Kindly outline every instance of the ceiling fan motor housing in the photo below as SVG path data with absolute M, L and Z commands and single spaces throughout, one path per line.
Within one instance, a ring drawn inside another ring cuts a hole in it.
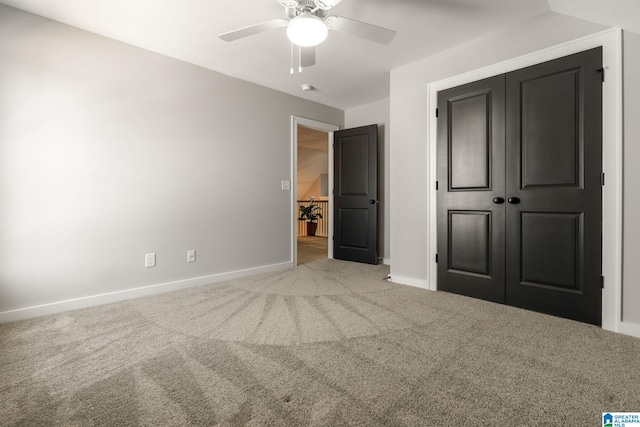
M 297 7 L 287 7 L 286 11 L 288 18 L 292 19 L 306 12 L 311 13 L 316 16 L 323 19 L 327 16 L 327 10 L 322 9 L 317 6 L 315 0 L 297 0 Z

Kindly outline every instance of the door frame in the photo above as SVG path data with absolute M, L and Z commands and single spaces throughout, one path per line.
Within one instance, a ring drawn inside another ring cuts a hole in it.
M 333 132 L 341 128 L 337 125 L 318 121 L 298 116 L 292 115 L 291 118 L 291 178 L 291 202 L 290 206 L 292 235 L 291 236 L 291 259 L 293 267 L 297 267 L 297 238 L 298 218 L 295 209 L 297 205 L 297 192 L 298 144 L 298 125 L 300 125 L 328 133 L 328 180 L 329 200 L 328 205 L 329 213 L 328 218 L 329 222 L 328 231 L 328 258 L 333 258 L 333 189 L 334 185 L 333 180 L 334 165 L 333 156 Z
M 435 190 L 437 155 L 437 122 L 435 115 L 437 104 L 437 95 L 439 91 L 530 66 L 597 47 L 603 47 L 603 65 L 606 75 L 603 87 L 603 171 L 607 179 L 603 188 L 602 269 L 605 282 L 602 298 L 602 329 L 625 333 L 621 316 L 622 312 L 622 171 L 623 164 L 622 81 L 622 30 L 618 28 L 610 29 L 555 46 L 435 82 L 428 85 L 427 102 L 429 114 L 427 118 L 429 161 L 429 213 L 430 217 L 428 242 L 429 248 L 429 276 L 428 289 L 437 290 L 437 266 L 435 260 L 437 252 L 437 195 Z

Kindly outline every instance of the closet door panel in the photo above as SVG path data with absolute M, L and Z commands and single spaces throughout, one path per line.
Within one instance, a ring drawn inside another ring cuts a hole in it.
M 504 302 L 504 248 L 504 206 L 493 201 L 497 197 L 504 198 L 504 75 L 440 92 L 438 96 L 438 219 L 438 289 L 496 302 Z
M 515 203 L 506 203 L 506 303 L 512 305 L 595 324 L 601 324 L 601 215 L 602 114 L 601 49 L 598 48 L 509 73 L 506 78 L 506 197 Z

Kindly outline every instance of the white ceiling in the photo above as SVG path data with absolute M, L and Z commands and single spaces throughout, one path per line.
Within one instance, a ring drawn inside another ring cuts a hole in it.
M 284 8 L 274 0 L 0 0 L 5 4 L 121 41 L 278 90 L 340 108 L 347 109 L 389 97 L 389 71 L 478 37 L 488 34 L 550 10 L 550 3 L 565 13 L 570 9 L 583 9 L 584 1 L 596 4 L 588 10 L 597 10 L 598 4 L 612 5 L 609 1 L 591 0 L 344 0 L 329 13 L 352 18 L 395 30 L 398 34 L 391 44 L 384 46 L 341 33 L 331 32 L 328 39 L 317 48 L 317 64 L 307 68 L 300 74 L 289 75 L 290 47 L 284 28 L 229 43 L 218 39 L 217 34 L 272 19 L 285 17 Z M 639 0 L 612 0 L 621 3 L 629 3 L 637 10 Z M 301 84 L 312 84 L 317 90 L 303 93 Z
M 552 11 L 569 15 L 585 20 L 596 22 L 607 26 L 623 28 L 624 30 L 636 33 L 640 33 L 640 0 L 547 0 Z

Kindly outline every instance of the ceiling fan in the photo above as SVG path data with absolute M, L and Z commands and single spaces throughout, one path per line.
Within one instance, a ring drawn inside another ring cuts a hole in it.
M 218 35 L 221 39 L 228 42 L 275 29 L 287 27 L 287 36 L 292 43 L 300 47 L 300 67 L 311 66 L 315 64 L 315 47 L 326 39 L 329 30 L 346 33 L 381 44 L 389 44 L 396 35 L 395 31 L 363 22 L 335 15 L 327 16 L 329 10 L 343 0 L 275 0 L 285 8 L 287 18 L 275 19 L 224 33 Z

